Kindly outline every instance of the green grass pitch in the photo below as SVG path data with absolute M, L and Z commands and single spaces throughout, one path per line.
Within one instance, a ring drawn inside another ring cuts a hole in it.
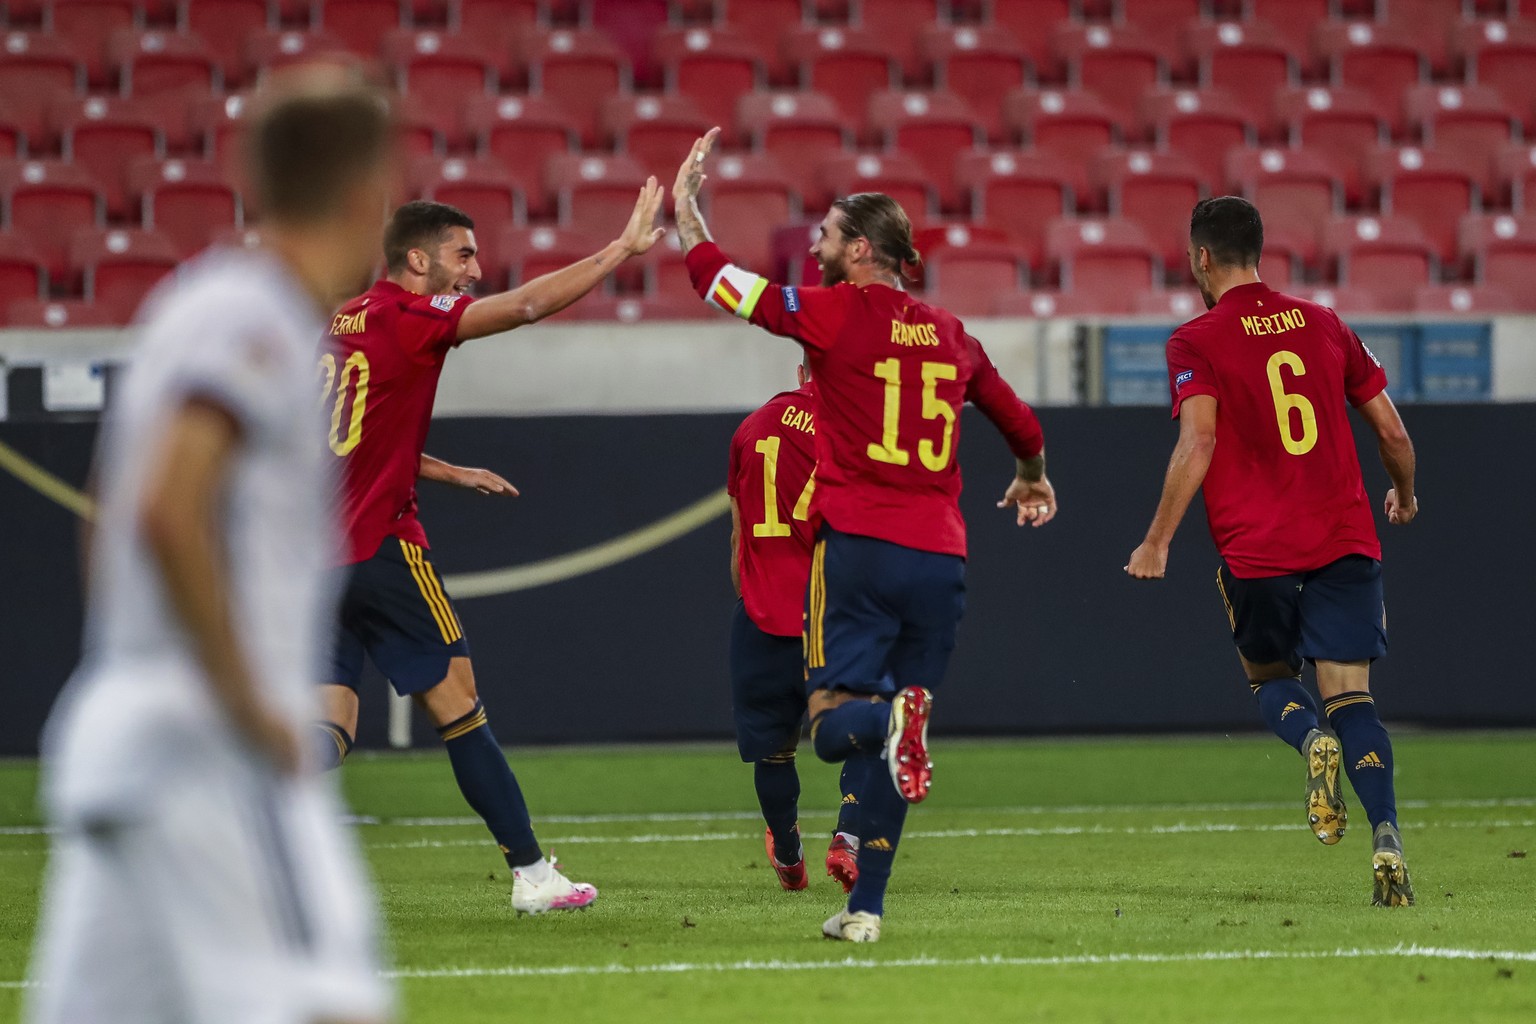
M 404 1019 L 424 1024 L 529 1021 L 793 1022 L 816 1021 L 1286 1022 L 1311 1020 L 1536 1021 L 1536 855 L 1536 761 L 1531 733 L 1400 733 L 1396 741 L 1402 824 L 1419 905 L 1391 911 L 1369 906 L 1369 832 L 1358 806 L 1343 844 L 1324 849 L 1302 823 L 1302 761 L 1270 737 L 962 742 L 937 739 L 934 795 L 910 814 L 878 946 L 824 942 L 818 926 L 843 900 L 820 866 L 836 800 L 834 770 L 803 758 L 802 822 L 813 879 L 807 892 L 781 893 L 765 860 L 748 768 L 726 746 L 532 750 L 513 753 L 546 847 L 555 849 L 571 876 L 599 885 L 599 902 L 580 914 L 514 918 L 506 867 L 461 800 L 441 754 L 357 756 L 343 774 L 385 910 Z M 0 766 L 0 884 L 0 1022 L 18 1017 L 47 839 L 33 831 L 35 766 L 13 761 Z

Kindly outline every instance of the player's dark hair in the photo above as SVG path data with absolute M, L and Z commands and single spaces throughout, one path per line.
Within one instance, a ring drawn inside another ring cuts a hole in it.
M 447 204 L 424 200 L 414 200 L 404 204 L 395 211 L 386 228 L 384 238 L 384 251 L 388 273 L 394 274 L 406 269 L 408 253 L 414 249 L 430 249 L 439 244 L 446 232 L 453 227 L 474 228 L 474 221 L 460 209 Z
M 1249 268 L 1258 266 L 1263 246 L 1263 224 L 1257 208 L 1246 199 L 1235 196 L 1220 196 L 1201 200 L 1193 208 L 1190 225 L 1190 241 L 1197 249 L 1203 247 L 1210 253 L 1213 261 L 1220 266 Z
M 274 82 L 268 95 L 259 99 L 245 141 L 246 171 L 263 217 L 277 222 L 306 223 L 322 221 L 333 215 L 347 190 L 395 156 L 395 125 L 387 101 L 352 68 L 329 66 L 297 69 L 284 74 Z
M 910 279 L 907 268 L 921 265 L 921 256 L 913 245 L 911 223 L 900 204 L 884 193 L 857 193 L 834 201 L 832 206 L 840 212 L 843 235 L 849 239 L 862 237 L 868 240 L 877 259 L 888 269 Z

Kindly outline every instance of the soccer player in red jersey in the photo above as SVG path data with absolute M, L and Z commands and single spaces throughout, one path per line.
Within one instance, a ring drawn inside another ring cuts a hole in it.
M 767 854 L 783 888 L 796 891 L 808 885 L 797 819 L 800 784 L 794 759 L 806 710 L 801 628 L 814 539 L 809 509 L 815 488 L 815 395 L 803 365 L 798 390 L 780 393 L 744 420 L 731 440 L 727 489 L 732 502 L 731 575 L 739 599 L 734 613 L 730 645 L 733 709 L 740 756 L 754 765 L 754 785 L 767 827 Z M 858 762 L 844 762 L 840 811 L 826 861 L 827 872 L 850 892 L 856 879 Z
M 1325 845 L 1342 838 L 1347 817 L 1339 786 L 1340 759 L 1373 827 L 1374 904 L 1399 907 L 1414 902 L 1397 826 L 1391 743 L 1378 717 L 1368 685 L 1370 663 L 1387 649 L 1378 538 L 1347 413 L 1354 406 L 1377 435 L 1381 459 L 1393 483 L 1384 500 L 1388 522 L 1405 525 L 1417 516 L 1414 452 L 1377 359 L 1331 309 L 1272 291 L 1257 276 L 1264 235 L 1259 212 L 1244 199 L 1229 196 L 1202 200 L 1193 210 L 1189 246 L 1191 267 L 1210 311 L 1176 330 L 1166 346 L 1172 403 L 1181 428 L 1155 518 L 1125 570 L 1138 580 L 1164 577 L 1170 541 L 1197 490 L 1203 489 L 1211 533 L 1224 563 L 1216 575 L 1240 658 L 1267 725 L 1306 759 L 1308 826 Z M 1315 703 L 1299 680 L 1304 661 L 1312 661 L 1334 738 L 1321 731 Z
M 1018 508 L 1018 522 L 1042 525 L 1056 514 L 1056 497 L 1045 475 L 1041 425 L 954 316 L 901 290 L 902 267 L 917 260 L 907 216 L 889 196 L 866 193 L 839 199 L 827 214 L 812 252 L 822 269 L 823 287 L 782 287 L 733 264 L 710 239 L 697 205 L 704 164 L 719 129 L 696 141 L 674 181 L 678 231 L 692 282 L 704 300 L 802 345 L 816 385 L 817 481 L 810 512 L 817 536 L 807 594 L 804 644 L 813 742 L 818 756 L 829 761 L 862 760 L 865 768 L 859 815 L 858 878 L 845 909 L 822 925 L 825 936 L 852 941 L 878 941 L 886 887 L 908 804 L 924 799 L 932 776 L 925 743 L 932 691 L 943 679 L 964 604 L 965 527 L 957 504 L 961 481 L 956 459 L 960 406 L 973 401 L 1004 435 L 1017 460 L 1016 475 L 999 504 Z
M 532 324 L 572 304 L 605 279 L 625 259 L 646 252 L 663 233 L 652 225 L 663 195 L 653 178 L 641 192 L 622 236 L 591 257 L 523 284 L 512 291 L 473 301 L 468 294 L 480 277 L 472 220 L 452 206 L 421 201 L 404 204 L 392 217 L 384 236 L 387 276 L 335 313 L 330 328 L 331 349 L 321 357 L 320 369 L 330 421 L 329 448 L 343 461 L 348 578 L 343 598 L 334 678 L 323 688 L 326 714 L 320 746 L 338 766 L 353 742 L 358 714 L 357 689 L 366 653 L 401 694 L 411 694 L 438 727 L 464 798 L 485 821 L 513 872 L 512 904 L 519 913 L 584 907 L 597 897 L 593 886 L 572 883 L 545 858 L 533 831 L 523 794 L 487 723 L 458 617 L 432 565 L 424 529 L 417 518 L 416 479 L 422 475 L 494 492 L 516 493 L 495 474 L 455 468 L 422 455 L 439 377 L 449 351 L 466 341 Z

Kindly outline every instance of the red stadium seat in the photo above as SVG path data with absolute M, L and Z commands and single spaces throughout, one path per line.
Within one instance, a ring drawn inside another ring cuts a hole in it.
M 796 219 L 801 215 L 802 201 L 775 160 L 765 155 L 725 153 L 716 160 L 710 172 L 710 184 L 704 195 L 711 230 L 720 245 L 735 261 L 764 275 L 773 275 L 772 231 L 778 226 Z
M 484 41 L 488 45 L 505 50 L 521 32 L 539 23 L 542 19 L 543 0 L 450 0 L 448 27 L 462 36 Z
M 1139 293 L 1136 297 L 1135 312 L 1143 315 L 1165 317 L 1177 323 L 1185 323 L 1203 314 L 1207 311 L 1199 291 L 1190 287 L 1174 290 L 1157 290 Z
M 395 70 L 397 87 L 403 92 L 426 99 L 441 110 L 457 107 L 464 98 L 496 91 L 501 59 L 499 51 L 484 39 L 461 33 L 455 34 L 429 30 L 402 29 L 389 32 L 382 41 L 384 58 Z
M 1096 296 L 1104 313 L 1128 313 L 1134 310 L 1135 294 L 1157 286 L 1157 252 L 1142 228 L 1132 223 L 1115 219 L 1069 219 L 1053 221 L 1046 229 L 1047 252 L 1059 265 L 1062 290 Z
M 456 124 L 452 107 L 445 110 L 442 104 L 435 104 L 425 97 L 412 95 L 395 96 L 393 108 L 402 150 L 408 158 L 419 156 L 441 156 L 450 149 L 457 154 L 465 153 L 466 147 L 462 126 Z
M 84 294 L 87 299 L 112 305 L 139 305 L 159 280 L 176 268 L 180 256 L 171 240 L 151 231 L 112 228 L 107 230 L 90 229 L 74 232 L 69 247 L 71 264 L 84 273 Z
M 238 93 L 227 96 L 202 98 L 189 104 L 187 118 L 194 139 L 199 140 L 197 147 L 204 157 L 224 165 L 232 164 L 238 161 L 238 141 L 243 131 L 249 108 L 248 98 Z
M 225 88 L 244 85 L 245 65 L 243 57 L 243 45 L 246 37 L 276 28 L 275 10 L 269 0 L 179 0 L 180 8 L 178 23 L 183 29 L 202 39 L 207 52 L 220 68 Z
M 1224 93 L 1211 90 L 1178 89 L 1154 91 L 1143 98 L 1139 110 L 1139 118 L 1144 131 L 1161 151 L 1180 153 L 1207 168 L 1220 168 L 1226 153 L 1235 147 L 1250 145 L 1256 137 L 1255 116 L 1250 109 Z
M 41 255 L 27 238 L 6 232 L 0 232 L 0 308 L 6 308 L 16 301 L 41 299 L 47 296 L 47 272 Z
M 987 10 L 993 23 L 1011 33 L 1023 48 L 1041 78 L 1055 82 L 1062 81 L 1063 68 L 1052 47 L 1053 36 L 1057 26 L 1075 17 L 1077 5 L 1074 0 L 990 0 Z
M 1504 288 L 1488 285 L 1453 284 L 1426 287 L 1418 290 L 1414 297 L 1413 311 L 1438 315 L 1465 315 L 1481 317 L 1492 315 L 1536 310 L 1536 291 L 1526 288 L 1522 293 L 1513 293 Z
M 566 229 L 614 238 L 623 230 L 633 210 L 639 189 L 646 183 L 647 171 L 639 162 L 625 155 L 601 155 L 588 153 L 555 155 L 550 158 L 546 170 L 546 188 L 557 193 L 559 198 L 559 223 Z
M 742 96 L 738 101 L 736 121 L 740 135 L 750 135 L 757 150 L 772 155 L 788 174 L 797 192 L 803 195 L 816 192 L 816 167 L 830 153 L 847 148 L 850 135 L 833 101 L 821 94 L 798 92 L 761 92 Z
M 1307 254 L 1315 254 L 1318 247 L 1318 239 L 1316 230 L 1299 232 L 1279 224 L 1271 224 L 1266 217 L 1264 228 L 1264 245 L 1260 262 L 1260 272 L 1264 281 L 1271 287 L 1283 291 L 1302 281 Z
M 31 240 L 46 264 L 51 285 L 57 289 L 72 281 L 67 259 L 70 233 L 78 228 L 99 226 L 104 222 L 105 202 L 100 185 L 83 167 L 54 160 L 29 160 L 0 165 L 0 204 L 5 212 L 3 220 L 9 230 Z
M 1161 47 L 1172 48 L 1179 40 L 1180 34 L 1189 23 L 1206 19 L 1207 0 L 1119 0 L 1115 7 L 1118 22 Z
M 1371 155 L 1367 161 L 1368 180 L 1380 190 L 1382 213 L 1410 218 L 1424 231 L 1440 260 L 1447 264 L 1453 263 L 1457 249 L 1457 228 L 1463 215 L 1478 209 L 1480 193 L 1477 184 L 1461 161 L 1435 151 L 1404 147 L 1400 149 L 1387 149 Z
M 980 243 L 960 247 L 936 246 L 923 253 L 926 282 L 925 292 L 927 300 L 962 316 L 981 316 L 990 312 L 997 295 L 1020 291 L 1028 283 L 1027 260 L 1016 248 L 1005 243 Z
M 55 108 L 54 121 L 60 137 L 64 157 L 92 174 L 101 186 L 110 218 L 121 218 L 127 213 L 125 172 L 129 161 L 142 156 L 158 157 L 165 153 L 165 145 L 158 121 L 128 101 L 94 96 L 83 100 L 69 100 Z
M 1462 22 L 1464 4 L 1445 0 L 1384 0 L 1378 6 L 1377 16 L 1379 20 L 1411 33 L 1430 65 L 1430 72 L 1437 80 L 1449 77 L 1448 46 L 1451 34 Z
M 26 156 L 27 138 L 25 127 L 20 117 L 13 113 L 4 99 L 0 97 L 0 160 L 10 160 Z
M 786 62 L 798 69 L 800 87 L 830 96 L 849 124 L 860 124 L 873 93 L 891 88 L 900 82 L 896 51 L 888 41 L 872 32 L 833 26 L 789 28 L 781 36 L 781 52 Z
M 545 191 L 544 172 L 551 156 L 573 152 L 579 146 L 576 125 L 566 112 L 552 100 L 541 96 L 505 96 L 501 97 L 476 97 L 467 104 L 464 111 L 465 127 L 476 140 L 479 155 L 499 162 L 512 177 L 529 201 L 529 213 L 540 217 L 553 216 L 556 205 L 556 193 Z
M 971 190 L 975 222 L 1005 231 L 1014 241 L 1027 247 L 1032 265 L 1039 266 L 1043 259 L 1045 225 L 1055 219 L 1070 214 L 1073 208 L 1072 186 L 1061 177 L 1059 161 L 1034 152 L 1009 152 L 1000 150 L 989 153 L 978 152 L 962 153 L 956 159 L 956 178 L 961 187 Z
M 1340 286 L 1363 288 L 1375 292 L 1384 308 L 1407 309 L 1412 306 L 1414 293 L 1419 288 L 1436 283 L 1436 262 L 1433 248 L 1423 230 L 1413 221 L 1399 217 L 1356 216 L 1336 218 L 1323 227 L 1323 251 L 1336 262 Z
M 642 287 L 644 296 L 684 302 L 690 300 L 703 306 L 694 289 L 686 267 L 686 259 L 675 232 L 671 232 L 638 261 L 643 276 Z
M 327 33 L 292 30 L 276 30 L 256 33 L 247 38 L 244 49 L 245 59 L 244 81 L 254 81 L 263 73 L 296 63 L 329 59 L 348 59 L 345 44 L 339 39 Z
M 82 53 L 69 43 L 44 34 L 12 31 L 0 38 L 0 93 L 12 117 L 29 139 L 31 152 L 41 151 L 46 134 L 47 115 L 52 104 L 61 97 L 83 96 L 86 82 Z
M 1004 100 L 1004 118 L 1012 133 L 1034 149 L 1058 161 L 1062 178 L 1071 185 L 1079 209 L 1091 209 L 1094 205 L 1087 169 L 1100 152 L 1116 144 L 1121 134 L 1120 124 L 1114 112 L 1099 100 L 1088 94 L 1051 89 L 1041 90 L 1024 89 L 1010 93 Z
M 1528 22 L 1484 21 L 1462 25 L 1455 33 L 1455 48 L 1465 57 L 1469 81 L 1497 89 L 1509 103 L 1525 106 L 1528 112 L 1531 97 L 1536 95 L 1536 25 Z
M 514 287 L 587 258 L 600 251 L 613 237 L 611 230 L 595 235 L 547 226 L 508 229 L 497 237 L 493 248 L 487 253 L 485 242 L 481 246 L 481 264 L 487 267 L 487 257 L 496 262 L 497 267 L 511 267 L 511 283 Z M 487 272 L 485 290 L 494 291 L 498 286 Z
M 1310 302 L 1330 308 L 1342 314 L 1361 314 L 1382 312 L 1402 308 L 1390 303 L 1384 304 L 1382 295 L 1373 289 L 1331 285 L 1309 285 L 1297 288 L 1289 293 Z
M 1209 192 L 1200 167 L 1181 155 L 1141 151 L 1102 154 L 1092 169 L 1094 182 L 1107 192 L 1109 214 L 1137 224 L 1145 230 L 1165 268 L 1181 277 L 1188 243 L 1190 215 L 1195 204 Z
M 139 158 L 129 165 L 127 177 L 129 194 L 141 205 L 143 226 L 171 240 L 182 259 L 205 247 L 221 232 L 240 228 L 243 222 L 242 201 L 220 167 L 212 161 L 172 159 Z
M 616 151 L 626 153 L 644 167 L 658 173 L 670 166 L 675 166 L 689 150 L 696 139 L 707 132 L 713 124 L 688 97 L 645 94 L 632 96 L 622 95 L 609 97 L 604 103 L 599 117 L 604 140 L 611 140 Z
M 774 280 L 791 286 L 820 284 L 820 270 L 809 250 L 818 238 L 820 219 L 779 226 L 772 231 L 770 244 L 774 266 L 772 276 Z
M 221 76 L 205 44 L 197 37 L 155 30 L 118 32 L 112 37 L 110 53 L 118 71 L 123 94 L 144 97 L 168 93 L 213 93 L 221 86 Z
M 1335 0 L 1242 0 L 1242 12 L 1245 20 L 1261 22 L 1270 26 L 1285 40 L 1292 54 L 1304 55 L 1310 52 L 1310 32 L 1314 26 L 1330 18 L 1334 12 Z
M 1460 248 L 1473 267 L 1475 281 L 1481 284 L 1504 289 L 1517 297 L 1527 309 L 1536 305 L 1536 288 L 1531 287 L 1536 278 L 1536 216 L 1528 214 L 1522 216 L 1500 215 L 1469 215 L 1463 219 L 1459 232 Z
M 522 55 L 529 68 L 529 78 L 531 89 L 557 102 L 572 116 L 585 145 L 596 145 L 598 133 L 598 111 L 605 99 L 613 94 L 630 91 L 630 70 L 627 58 L 604 36 L 590 30 L 559 29 L 544 33 L 534 33 L 523 36 Z
M 1108 298 L 1087 292 L 1075 292 L 1047 289 L 1036 289 L 1031 291 L 999 295 L 994 300 L 990 311 L 992 316 L 1007 317 L 1027 317 L 1039 320 L 1059 318 L 1084 318 L 1108 315 L 1112 313 L 1133 313 L 1135 308 L 1125 309 L 1124 296 L 1112 295 Z
M 104 89 L 113 85 L 108 58 L 109 42 L 115 32 L 142 27 L 142 17 L 138 0 L 50 0 L 46 5 L 45 23 L 51 34 L 77 48 L 84 59 L 91 86 Z
M 1077 25 L 1068 23 L 1058 27 L 1054 40 L 1055 49 L 1067 64 L 1070 83 L 1095 95 L 1124 119 L 1132 115 L 1142 95 L 1166 82 L 1168 49 L 1159 46 L 1135 30 L 1100 24 Z
M 669 23 L 671 0 L 627 0 L 623 3 L 614 3 L 603 0 L 585 0 L 581 5 L 580 23 L 602 32 L 623 51 L 633 71 L 635 84 L 644 88 L 653 88 L 660 84 L 660 69 L 649 44 L 655 34 Z
M 1509 198 L 1510 207 L 1518 212 L 1536 212 L 1536 145 L 1527 144 L 1507 148 L 1495 158 L 1495 176 L 1500 185 L 1500 194 Z
M 777 40 L 785 29 L 808 23 L 804 0 L 720 0 L 716 8 L 723 10 L 723 26 L 743 37 L 756 40 Z M 773 82 L 781 85 L 790 84 L 789 71 L 776 52 L 769 56 L 770 64 L 768 70 Z
M 967 103 L 991 139 L 1003 140 L 1002 99 L 1009 91 L 1031 84 L 1031 66 L 1022 46 L 1003 28 L 970 25 L 932 25 L 925 30 L 920 42 L 920 54 L 932 67 L 935 86 L 959 97 Z
M 949 5 L 938 0 L 857 0 L 854 23 L 888 41 L 892 47 L 905 75 L 911 77 L 918 73 L 919 37 L 923 29 L 938 23 Z
M 1293 233 L 1305 244 L 1308 238 L 1312 242 L 1298 255 L 1309 264 L 1315 259 L 1322 226 L 1343 209 L 1343 195 L 1338 164 L 1320 155 L 1304 150 L 1271 149 L 1235 150 L 1227 156 L 1227 180 L 1239 192 L 1257 206 L 1268 230 L 1271 226 Z
M 773 58 L 767 47 L 754 40 L 729 31 L 697 26 L 658 32 L 653 49 L 655 57 L 663 66 L 667 92 L 689 97 L 713 125 L 722 126 L 722 144 L 735 145 L 740 139 L 734 121 L 736 97 L 757 90 L 766 82 L 766 68 Z
M 909 153 L 937 186 L 940 202 L 946 211 L 968 212 L 967 198 L 957 190 L 954 178 L 954 155 L 985 142 L 974 114 L 962 99 L 949 92 L 879 92 L 870 99 L 869 124 L 887 148 Z
M 127 324 L 131 319 L 137 303 L 99 303 L 76 299 L 65 300 L 59 299 L 47 300 L 31 299 L 11 303 L 7 309 L 5 321 L 10 327 L 23 328 L 72 329 L 116 327 Z
M 1461 162 L 1483 189 L 1485 196 L 1497 196 L 1500 192 L 1493 162 L 1519 135 L 1519 119 L 1495 90 L 1485 86 L 1423 86 L 1410 90 L 1404 99 L 1404 110 L 1409 121 L 1420 126 L 1425 145 Z
M 423 157 L 413 161 L 410 169 L 408 185 L 413 195 L 458 207 L 476 222 L 477 237 L 496 238 L 508 227 L 520 226 L 525 220 L 524 197 L 514 177 L 498 162 L 489 159 L 452 157 L 445 158 Z
M 1372 96 L 1383 109 L 1390 110 L 1394 119 L 1403 93 L 1410 87 L 1428 80 L 1429 64 L 1417 33 L 1404 27 L 1362 21 L 1330 22 L 1319 24 L 1314 31 L 1314 49 L 1329 62 L 1333 82 L 1337 85 L 1361 90 Z
M 1185 51 L 1196 63 L 1201 90 L 1219 89 L 1246 107 L 1248 119 L 1259 123 L 1267 134 L 1279 128 L 1271 120 L 1269 113 L 1273 96 L 1282 89 L 1294 86 L 1298 80 L 1298 67 L 1287 39 L 1267 24 L 1253 22 L 1223 21 L 1197 23 L 1186 28 L 1183 43 Z
M 407 23 L 407 13 L 400 0 L 317 0 L 314 27 L 338 39 L 350 52 L 369 57 L 379 56 L 384 36 Z
M 899 152 L 882 153 L 834 153 L 825 158 L 817 171 L 822 187 L 815 195 L 805 197 L 810 209 L 822 209 L 833 199 L 861 192 L 878 192 L 886 194 L 899 203 L 912 221 L 920 224 L 938 213 L 938 193 L 931 180 L 910 154 Z
M 1275 98 L 1275 110 L 1279 119 L 1290 126 L 1290 142 L 1293 147 L 1326 156 L 1338 163 L 1343 172 L 1347 201 L 1358 204 L 1362 197 L 1361 167 L 1366 156 L 1389 141 L 1388 122 L 1396 115 L 1383 108 L 1371 94 L 1353 90 L 1314 86 L 1281 92 Z M 1392 111 L 1400 109 L 1395 98 Z

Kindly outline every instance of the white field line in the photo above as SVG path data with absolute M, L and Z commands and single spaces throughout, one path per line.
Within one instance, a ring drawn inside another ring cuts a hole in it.
M 385 978 L 401 980 L 591 976 L 635 976 L 661 974 L 816 971 L 821 970 L 986 967 L 1056 967 L 1301 960 L 1403 958 L 1416 959 L 1536 962 L 1536 950 L 1486 950 L 1408 945 L 1379 948 L 1341 948 L 1330 950 L 1213 950 L 1163 954 L 1155 953 L 1090 954 L 1052 957 L 1009 957 L 998 955 L 963 958 L 918 957 L 884 960 L 847 957 L 831 960 L 747 960 L 728 962 L 670 962 L 634 965 L 626 964 L 477 967 L 408 968 L 381 972 Z M 28 981 L 0 981 L 0 989 L 29 988 L 36 983 Z
M 1132 827 L 1082 826 L 925 830 L 910 830 L 903 833 L 903 839 L 953 839 L 960 838 L 1142 835 L 1163 836 L 1199 834 L 1278 832 L 1300 831 L 1299 824 L 1178 823 L 1173 825 Z M 694 843 L 751 840 L 761 840 L 761 832 L 707 832 L 686 834 L 657 833 L 627 836 L 565 836 L 540 840 L 548 848 L 575 845 Z M 485 838 L 447 840 L 420 839 L 400 842 L 364 843 L 367 850 L 433 849 L 486 846 L 491 842 Z M 1536 819 L 1483 821 L 1422 823 L 1418 827 L 1426 829 L 1536 828 Z

